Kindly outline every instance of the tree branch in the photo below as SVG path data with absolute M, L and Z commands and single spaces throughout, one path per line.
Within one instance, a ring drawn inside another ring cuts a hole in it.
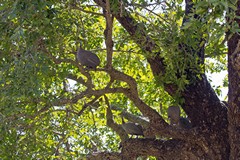
M 65 58 L 66 59 L 57 58 L 50 53 L 49 52 L 45 46 L 44 41 L 42 38 L 40 38 L 37 43 L 39 43 L 36 45 L 38 45 L 40 50 L 46 54 L 49 58 L 55 62 L 55 64 L 65 63 L 67 64 L 71 64 L 78 67 L 79 71 L 85 76 L 87 77 L 87 82 L 83 83 L 89 88 L 93 88 L 95 86 L 92 83 L 92 79 L 91 75 L 87 72 L 86 71 L 77 61 L 77 57 L 75 62 L 74 60 Z M 76 58 L 76 53 L 74 53 L 75 55 Z
M 80 11 L 94 15 L 101 16 L 105 16 L 103 14 L 91 11 L 87 10 L 82 9 L 84 8 L 79 7 L 72 3 L 71 5 L 71 9 L 75 9 Z
M 132 114 L 124 110 L 125 111 L 122 111 L 121 115 L 125 118 L 132 122 L 141 124 L 144 128 L 150 127 L 148 126 L 150 125 L 148 121 L 138 116 Z M 111 108 L 113 108 L 112 106 Z
M 127 140 L 128 138 L 128 137 L 127 133 L 123 130 L 122 126 L 117 124 L 113 121 L 113 117 L 111 109 L 107 96 L 105 94 L 104 98 L 105 96 L 105 100 L 108 107 L 107 108 L 107 112 L 106 116 L 107 120 L 107 125 L 111 128 L 116 132 L 117 132 L 120 137 L 122 142 Z
M 104 32 L 105 38 L 105 42 L 107 49 L 107 68 L 111 68 L 112 66 L 112 62 L 113 46 L 112 34 L 113 22 L 113 18 L 114 18 L 111 13 L 110 7 L 110 3 L 109 0 L 106 0 L 106 10 L 104 7 L 103 10 L 105 16 L 106 22 L 106 28 Z
M 120 153 L 116 152 L 98 152 L 94 153 L 90 155 L 91 154 L 87 155 L 87 158 L 86 156 L 87 160 L 118 160 L 122 159 L 122 157 Z
M 150 53 L 154 50 L 156 50 L 158 49 L 155 43 L 147 34 L 143 24 L 139 23 L 133 18 L 132 17 L 129 12 L 126 11 L 124 7 L 119 7 L 121 6 L 120 2 L 119 2 L 117 10 L 115 10 L 113 14 L 121 24 L 127 31 L 132 37 L 139 46 L 140 47 L 141 47 L 143 51 L 145 51 L 149 53 L 149 55 L 147 58 L 148 61 L 151 66 L 154 75 L 159 76 L 163 74 L 164 72 L 164 68 L 163 59 L 158 56 L 160 54 L 158 53 Z M 104 8 L 106 8 L 106 5 L 104 1 L 102 0 L 94 0 L 98 5 Z
M 161 159 L 172 160 L 172 159 L 176 160 L 187 159 L 200 159 L 204 159 L 204 153 L 202 149 L 195 145 L 191 145 L 191 146 L 183 141 L 179 140 L 170 140 L 164 141 L 166 140 L 146 139 L 130 139 L 127 141 L 123 142 L 122 155 L 124 160 L 125 159 L 131 159 L 135 158 L 135 159 L 140 156 L 153 156 L 157 157 Z M 200 152 L 195 152 L 195 150 L 197 150 Z
M 206 121 L 203 121 L 203 119 L 208 120 L 207 124 L 216 124 L 216 127 L 221 122 L 221 118 L 226 120 L 226 114 L 219 116 L 219 120 L 214 119 L 214 113 L 216 113 L 215 109 L 220 110 L 220 114 L 221 112 L 225 112 L 225 108 L 223 108 L 215 92 L 214 92 L 205 75 L 202 75 L 202 79 L 197 79 L 196 75 L 192 75 L 196 78 L 196 83 L 192 83 L 188 86 L 186 88 L 182 95 L 185 100 L 185 104 L 183 108 L 188 115 L 194 125 L 202 126 Z M 135 41 L 143 50 L 147 52 L 151 52 L 157 48 L 154 41 L 148 36 L 144 27 L 143 24 L 139 23 L 133 19 L 129 12 L 123 8 L 123 16 L 120 15 L 120 9 L 114 12 L 115 17 L 128 32 L 132 36 Z M 165 67 L 163 63 L 163 59 L 159 57 L 159 53 L 154 53 L 155 56 L 147 57 L 149 63 L 150 63 L 154 76 L 160 76 L 164 73 Z M 165 84 L 165 89 L 170 95 L 174 94 L 176 90 L 176 86 L 172 84 Z M 192 10 L 188 7 L 192 7 L 191 0 L 186 0 L 188 5 L 186 7 L 186 14 Z M 102 7 L 106 7 L 105 3 L 101 0 L 95 0 L 96 3 Z M 200 112 L 201 116 L 194 116 L 197 114 L 199 115 Z M 206 95 L 207 92 L 210 92 L 210 94 Z M 191 75 L 191 71 L 187 74 Z M 203 52 L 201 50 L 197 52 Z
M 54 106 L 62 106 L 68 104 L 72 104 L 77 103 L 78 100 L 84 98 L 84 97 L 93 96 L 93 95 L 96 96 L 101 96 L 108 93 L 123 93 L 128 92 L 128 89 L 126 88 L 119 87 L 117 88 L 107 88 L 98 90 L 94 90 L 88 89 L 82 92 L 81 93 L 74 96 L 72 97 L 74 98 L 66 98 L 56 99 L 54 102 L 50 103 Z

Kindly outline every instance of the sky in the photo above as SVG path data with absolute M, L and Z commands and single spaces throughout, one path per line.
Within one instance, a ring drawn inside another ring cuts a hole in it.
M 223 84 L 223 80 L 227 74 L 227 71 L 221 71 L 223 72 L 215 73 L 210 73 L 212 74 L 207 73 L 208 80 L 209 79 L 213 80 L 211 81 L 213 82 L 210 82 L 212 86 L 214 89 L 218 86 L 222 86 Z M 222 92 L 220 96 L 219 95 L 220 100 L 223 100 L 221 101 L 226 100 L 224 101 L 228 100 L 226 98 L 228 92 L 228 88 L 226 87 L 222 87 L 220 88 Z

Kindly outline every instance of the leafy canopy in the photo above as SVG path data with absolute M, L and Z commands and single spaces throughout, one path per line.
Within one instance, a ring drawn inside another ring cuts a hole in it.
M 90 50 L 97 54 L 101 61 L 100 69 L 106 65 L 106 50 L 104 32 L 106 22 L 100 7 L 90 0 L 72 1 L 36 1 L 32 0 L 28 1 L 21 0 L 15 1 L 5 0 L 0 3 L 0 12 L 1 16 L 0 25 L 0 65 L 1 69 L 0 74 L 0 133 L 0 154 L 3 159 L 53 158 L 58 156 L 67 158 L 80 157 L 92 152 L 96 146 L 98 150 L 118 151 L 120 139 L 106 124 L 106 104 L 103 97 L 91 96 L 83 96 L 77 100 L 76 95 L 82 95 L 87 89 L 83 82 L 87 83 L 90 76 L 96 90 L 104 89 L 109 83 L 111 78 L 105 71 L 91 71 L 87 74 L 82 74 L 75 60 L 75 54 L 82 41 L 86 50 Z M 152 54 L 143 52 L 141 46 L 137 46 L 132 38 L 121 25 L 118 21 L 114 20 L 113 25 L 113 34 L 114 48 L 112 66 L 117 70 L 123 72 L 136 80 L 140 98 L 147 104 L 162 114 L 167 119 L 165 111 L 167 106 L 171 104 L 178 104 L 183 100 L 171 98 L 164 90 L 163 83 L 173 83 L 177 85 L 179 92 L 183 90 L 186 84 L 195 83 L 186 73 L 187 68 L 199 75 L 205 70 L 210 73 L 219 72 L 226 69 L 226 49 L 224 41 L 224 35 L 226 31 L 234 32 L 236 27 L 226 25 L 224 16 L 228 7 L 236 8 L 226 1 L 195 1 L 196 7 L 190 16 L 191 21 L 182 24 L 184 20 L 184 2 L 175 0 L 168 1 L 138 0 L 127 1 L 123 0 L 123 7 L 129 11 L 131 15 L 146 31 L 149 36 L 157 43 L 158 47 L 154 52 L 160 52 L 167 65 L 164 77 L 154 78 L 147 60 Z M 113 111 L 114 119 L 117 123 L 121 123 L 120 114 L 124 109 L 136 115 L 142 114 L 122 92 L 114 94 L 107 94 L 110 104 L 121 109 Z M 194 49 L 200 45 L 194 39 L 201 40 L 201 45 L 206 47 L 206 57 L 205 65 L 199 65 L 199 60 L 191 55 L 191 51 L 181 49 L 187 45 Z M 114 81 L 111 85 L 115 87 L 128 87 L 127 83 L 120 81 Z M 113 13 L 118 11 L 117 1 L 113 0 L 111 4 Z M 205 11 L 212 7 L 210 12 Z M 184 46 L 179 46 L 180 42 Z M 197 13 L 198 18 L 194 17 Z

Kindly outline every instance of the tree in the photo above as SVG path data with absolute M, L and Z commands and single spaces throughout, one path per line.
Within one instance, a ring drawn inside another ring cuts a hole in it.
M 239 73 L 240 57 L 240 40 L 239 31 L 240 1 L 197 1 L 187 0 L 183 1 L 137 0 L 107 0 L 27 1 L 21 0 L 15 1 L 5 0 L 0 3 L 1 11 L 0 32 L 1 36 L 0 47 L 1 68 L 0 103 L 0 145 L 0 159 L 70 159 L 87 157 L 87 159 L 134 159 L 138 157 L 154 159 L 240 159 L 239 129 L 240 125 L 240 78 Z M 166 113 L 167 108 L 171 105 L 181 106 L 182 116 L 187 116 L 193 126 L 189 129 L 183 129 L 170 125 Z M 222 102 L 218 97 L 221 91 L 217 88 L 212 87 L 206 73 L 213 73 L 228 69 L 228 77 L 224 81 L 224 86 L 228 86 L 228 102 Z M 84 49 L 95 53 L 101 60 L 100 66 L 95 69 L 83 67 L 76 59 L 76 54 L 81 42 Z M 126 120 L 139 123 L 143 126 L 144 137 L 128 136 L 121 126 L 121 117 Z

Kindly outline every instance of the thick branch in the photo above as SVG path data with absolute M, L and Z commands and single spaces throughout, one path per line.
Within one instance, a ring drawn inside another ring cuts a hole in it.
M 110 152 L 112 153 L 108 152 L 98 152 L 94 153 L 90 155 L 89 154 L 86 158 L 88 159 L 86 160 L 120 160 L 121 158 L 121 154 L 117 152 Z
M 240 41 L 240 37 L 239 33 L 235 33 L 228 41 L 228 74 L 229 86 L 228 84 L 229 89 L 228 96 L 229 96 L 228 103 L 229 108 L 228 112 L 229 128 L 228 126 L 229 133 L 229 137 L 231 149 L 230 158 L 231 160 L 238 159 L 240 158 L 240 145 L 239 141 L 240 131 L 240 83 L 240 63 L 239 59 L 240 55 L 240 45 L 239 47 Z M 238 0 L 236 6 L 237 4 L 237 9 L 235 12 L 236 16 L 240 16 L 240 0 Z M 239 18 L 235 18 L 234 20 L 238 25 L 239 28 L 240 26 L 240 22 Z M 228 17 L 228 23 L 232 23 L 230 17 L 232 16 Z
M 122 154 L 125 160 L 126 159 L 131 159 L 135 158 L 139 156 L 153 156 L 157 157 L 161 159 L 172 160 L 172 159 L 176 160 L 189 159 L 206 159 L 206 158 L 203 151 L 199 147 L 192 145 L 191 146 L 183 141 L 177 140 L 172 140 L 164 141 L 166 140 L 146 139 L 128 139 L 130 140 L 124 142 L 122 145 L 123 146 L 122 150 Z M 195 151 L 197 150 L 198 152 Z
M 162 117 L 153 109 L 145 103 L 139 98 L 137 89 L 137 85 L 136 81 L 132 77 L 125 74 L 119 71 L 115 70 L 111 70 L 110 73 L 111 76 L 115 79 L 120 80 L 125 82 L 129 85 L 130 89 L 129 90 L 125 90 L 124 93 L 129 99 L 133 101 L 133 102 L 139 109 L 143 114 L 145 116 L 149 118 L 150 120 L 150 121 L 163 124 L 163 126 L 167 124 L 166 123 Z

